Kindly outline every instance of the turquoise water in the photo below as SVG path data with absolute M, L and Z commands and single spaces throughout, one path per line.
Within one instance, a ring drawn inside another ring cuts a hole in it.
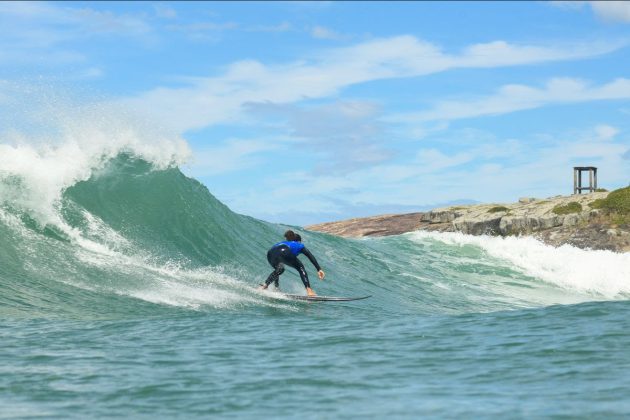
M 242 418 L 473 417 L 522 418 L 541 417 L 602 418 L 630 416 L 630 374 L 630 260 L 627 255 L 565 247 L 551 248 L 529 238 L 468 237 L 463 235 L 416 233 L 378 239 L 352 240 L 297 229 L 328 274 L 321 283 L 306 260 L 315 291 L 323 295 L 373 295 L 369 300 L 345 303 L 308 303 L 288 301 L 255 288 L 271 272 L 264 254 L 287 228 L 233 213 L 198 182 L 185 176 L 175 167 L 163 167 L 123 152 L 82 177 L 62 184 L 55 178 L 29 176 L 31 169 L 0 172 L 0 418 L 184 418 L 199 417 Z M 281 279 L 282 290 L 303 293 L 297 274 L 288 271 Z M 58 197 L 42 195 L 58 186 Z

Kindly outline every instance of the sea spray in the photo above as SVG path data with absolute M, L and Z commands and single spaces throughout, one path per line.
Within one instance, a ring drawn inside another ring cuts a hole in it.
M 95 125 L 88 116 L 80 114 L 76 116 L 84 121 L 83 125 L 74 121 L 71 127 L 63 127 L 63 139 L 52 142 L 43 141 L 39 138 L 29 139 L 22 138 L 14 144 L 0 144 L 0 199 L 3 204 L 12 206 L 27 212 L 43 224 L 59 222 L 55 208 L 59 203 L 62 191 L 79 181 L 86 180 L 96 172 L 103 170 L 108 161 L 125 152 L 146 160 L 158 169 L 182 163 L 188 155 L 188 149 L 185 143 L 178 139 L 142 138 L 131 128 L 122 129 L 112 124 Z M 12 143 L 11 139 L 2 138 L 2 143 Z
M 531 237 L 507 237 L 475 236 L 458 233 L 435 233 L 418 231 L 409 235 L 416 240 L 432 239 L 459 247 L 469 245 L 481 248 L 491 256 L 507 262 L 526 275 L 566 289 L 578 291 L 603 299 L 626 299 L 630 294 L 630 254 L 598 250 L 584 250 L 568 245 L 557 247 L 547 245 Z

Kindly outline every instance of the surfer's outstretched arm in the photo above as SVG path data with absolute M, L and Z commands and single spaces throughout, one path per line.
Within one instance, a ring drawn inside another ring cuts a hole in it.
M 325 275 L 324 271 L 321 268 L 316 259 L 310 251 L 305 247 L 304 247 L 301 252 L 309 259 L 314 266 L 318 272 L 318 277 L 322 280 L 324 279 Z

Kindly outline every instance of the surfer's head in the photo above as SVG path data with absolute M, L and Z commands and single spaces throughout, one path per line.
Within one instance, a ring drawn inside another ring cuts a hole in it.
M 287 230 L 284 234 L 285 239 L 289 241 L 296 241 L 297 239 L 295 232 L 294 232 L 291 230 Z

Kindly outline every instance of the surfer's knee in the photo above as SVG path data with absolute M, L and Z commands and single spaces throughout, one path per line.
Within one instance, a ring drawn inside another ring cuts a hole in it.
M 283 263 L 279 263 L 276 268 L 276 270 L 275 270 L 277 275 L 281 275 L 285 270 L 284 264 Z

